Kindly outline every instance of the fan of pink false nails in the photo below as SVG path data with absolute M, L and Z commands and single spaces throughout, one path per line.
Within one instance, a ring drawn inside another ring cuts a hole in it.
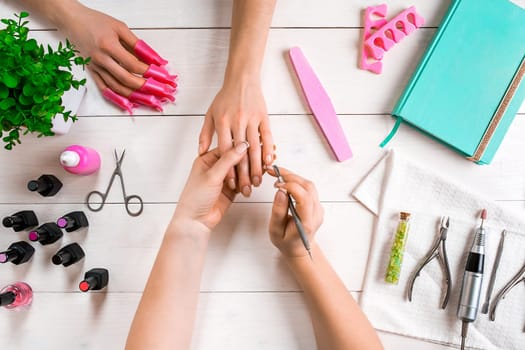
M 139 105 L 144 105 L 155 109 L 162 112 L 163 111 L 162 104 L 175 101 L 174 95 L 178 85 L 175 81 L 178 75 L 170 75 L 165 66 L 169 62 L 164 59 L 147 44 L 143 40 L 139 40 L 134 47 L 134 52 L 138 58 L 150 66 L 142 76 L 147 79 L 144 84 L 138 89 L 133 92 L 127 97 L 118 94 L 109 88 L 106 88 L 103 92 L 104 97 L 132 115 L 133 109 Z

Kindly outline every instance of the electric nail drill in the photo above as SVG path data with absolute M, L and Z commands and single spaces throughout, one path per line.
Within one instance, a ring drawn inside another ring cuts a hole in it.
M 47 197 L 54 196 L 62 187 L 62 183 L 58 178 L 53 175 L 42 175 L 36 180 L 32 180 L 28 182 L 27 187 L 30 191 L 35 192 L 35 191 L 42 195 L 42 196 Z
M 14 243 L 10 245 L 6 251 L 0 253 L 0 263 L 5 263 L 10 262 L 16 265 L 19 265 L 25 263 L 30 260 L 36 250 L 32 246 L 24 241 L 20 241 Z
M 66 230 L 66 232 L 72 232 L 77 230 L 83 227 L 88 227 L 89 225 L 88 219 L 83 211 L 75 211 L 67 214 L 61 217 L 57 221 L 57 226 L 61 228 Z
M 34 211 L 30 210 L 21 211 L 11 215 L 4 218 L 2 222 L 4 226 L 8 228 L 11 227 L 16 232 L 22 231 L 22 230 L 33 227 L 38 226 L 39 222 Z
M 0 292 L 0 306 L 10 309 L 22 306 L 29 305 L 32 301 L 33 293 L 31 287 L 27 283 L 23 282 L 17 282 L 3 288 Z
M 487 212 L 484 208 L 481 213 L 481 223 L 480 228 L 476 229 L 472 246 L 468 254 L 467 262 L 464 273 L 457 312 L 457 317 L 462 321 L 461 344 L 461 349 L 464 349 L 469 323 L 474 322 L 476 318 L 479 306 L 479 302 L 481 293 L 484 268 L 485 245 L 486 231 L 483 227 L 484 222 L 487 216 Z
M 76 243 L 72 243 L 65 246 L 58 251 L 52 258 L 53 264 L 58 265 L 62 264 L 65 267 L 69 266 L 76 263 L 84 258 L 85 254 L 82 248 Z
M 109 271 L 104 268 L 93 268 L 85 273 L 84 280 L 79 283 L 79 288 L 82 292 L 86 292 L 90 290 L 99 290 L 107 286 L 109 279 Z
M 37 241 L 43 245 L 51 244 L 55 242 L 63 236 L 63 232 L 61 230 L 54 222 L 49 222 L 51 223 L 46 223 L 42 225 L 36 229 L 32 231 L 30 231 L 28 237 L 30 241 L 35 242 Z

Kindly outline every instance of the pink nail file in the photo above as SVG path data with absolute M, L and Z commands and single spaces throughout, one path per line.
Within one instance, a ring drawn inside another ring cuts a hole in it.
M 302 87 L 302 89 L 308 104 L 317 122 L 329 144 L 337 160 L 341 162 L 352 157 L 352 152 L 343 131 L 334 108 L 328 95 L 311 67 L 299 47 L 294 47 L 289 50 L 289 55 L 294 68 Z
M 382 59 L 385 52 L 389 50 L 395 44 L 424 24 L 424 18 L 417 13 L 415 7 L 413 6 L 403 11 L 391 20 L 368 38 L 365 42 L 365 44 L 369 51 L 372 57 L 378 60 Z
M 370 55 L 365 44 L 366 40 L 372 35 L 372 31 L 380 29 L 383 25 L 387 23 L 386 17 L 387 13 L 387 4 L 382 4 L 377 6 L 371 6 L 366 8 L 364 16 L 364 25 L 363 36 L 361 46 L 360 68 L 364 70 L 368 70 L 379 75 L 382 70 L 382 62 L 373 59 Z

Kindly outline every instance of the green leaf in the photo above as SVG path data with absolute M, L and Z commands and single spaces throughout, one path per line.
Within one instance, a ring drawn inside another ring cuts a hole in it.
M 16 105 L 16 101 L 11 97 L 5 99 L 0 102 L 0 109 L 4 110 L 4 111 Z
M 7 87 L 4 84 L 0 83 L 0 99 L 4 99 L 9 95 L 9 91 Z
M 4 84 L 9 88 L 15 88 L 18 84 L 19 80 L 17 75 L 11 72 L 5 71 L 1 79 Z

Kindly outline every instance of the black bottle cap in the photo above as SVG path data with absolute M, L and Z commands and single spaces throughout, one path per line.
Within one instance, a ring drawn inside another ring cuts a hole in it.
M 58 265 L 62 264 L 65 267 L 69 266 L 79 261 L 84 258 L 85 254 L 82 248 L 76 243 L 72 243 L 65 246 L 58 251 L 52 258 L 53 264 Z
M 7 251 L 0 253 L 0 263 L 4 263 L 11 262 L 16 265 L 22 264 L 30 260 L 36 250 L 28 243 L 23 241 L 19 241 L 14 243 L 9 246 Z
M 51 244 L 55 242 L 63 236 L 63 234 L 60 228 L 53 222 L 49 222 L 51 223 L 46 223 L 34 230 L 29 232 L 29 240 L 33 241 L 33 242 L 37 241 L 44 245 Z
M 36 191 L 44 197 L 53 196 L 62 188 L 62 184 L 56 176 L 52 175 L 42 175 L 36 180 L 32 180 L 28 182 L 27 187 L 30 191 Z
M 83 211 L 76 211 L 67 214 L 61 217 L 57 221 L 57 225 L 61 228 L 65 229 L 67 233 L 68 232 L 72 232 L 77 230 L 83 227 L 88 227 L 89 223 L 87 218 Z
M 79 283 L 79 288 L 82 292 L 86 292 L 90 290 L 99 290 L 107 286 L 109 279 L 109 270 L 102 268 L 93 268 L 85 273 L 84 280 Z
M 12 292 L 8 292 L 0 294 L 0 306 L 6 306 L 12 304 L 16 299 L 16 294 Z
M 38 226 L 38 220 L 34 211 L 30 210 L 24 210 L 26 211 L 21 211 L 4 218 L 2 222 L 5 227 L 12 227 L 15 232 L 21 231 L 28 228 Z
M 42 187 L 42 185 L 36 180 L 32 180 L 28 182 L 27 186 L 28 190 L 33 192 L 38 190 L 38 189 Z
M 5 227 L 12 227 L 15 225 L 19 224 L 23 224 L 23 218 L 22 218 L 18 216 L 8 216 L 10 217 L 5 217 L 2 222 Z

